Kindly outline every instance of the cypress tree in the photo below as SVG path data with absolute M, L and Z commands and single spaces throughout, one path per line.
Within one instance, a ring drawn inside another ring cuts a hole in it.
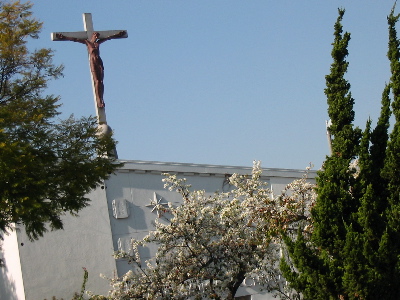
M 400 292 L 400 133 L 400 56 L 399 43 L 395 26 L 400 15 L 394 15 L 394 7 L 388 17 L 389 31 L 389 44 L 388 57 L 390 61 L 392 75 L 382 94 L 382 103 L 380 115 L 376 127 L 371 131 L 371 120 L 367 120 L 366 129 L 362 132 L 353 126 L 354 114 L 353 106 L 354 102 L 350 92 L 350 85 L 344 78 L 348 65 L 345 59 L 348 54 L 349 33 L 343 33 L 341 22 L 345 11 L 339 8 L 339 16 L 335 24 L 334 40 L 332 54 L 333 61 L 330 72 L 326 77 L 327 86 L 325 90 L 328 106 L 328 114 L 332 122 L 330 129 L 332 136 L 332 154 L 327 158 L 317 178 L 317 200 L 312 212 L 314 230 L 311 236 L 304 235 L 300 227 L 296 238 L 284 237 L 290 261 L 282 260 L 281 267 L 284 275 L 293 287 L 303 294 L 305 299 L 398 299 Z M 392 132 L 388 133 L 391 112 L 395 121 Z M 391 104 L 390 94 L 394 96 Z

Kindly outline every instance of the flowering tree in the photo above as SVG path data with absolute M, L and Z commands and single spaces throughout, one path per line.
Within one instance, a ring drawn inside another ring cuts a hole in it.
M 245 280 L 255 282 L 269 291 L 273 291 L 283 298 L 289 299 L 291 294 L 286 291 L 277 266 L 281 255 L 279 239 L 279 233 L 284 229 L 288 229 L 300 220 L 306 220 L 306 199 L 311 199 L 312 190 L 311 185 L 307 184 L 305 178 L 290 185 L 282 196 L 274 198 L 267 184 L 260 179 L 262 171 L 260 165 L 257 161 L 253 167 L 252 176 L 234 175 L 229 180 L 234 189 L 225 193 L 216 193 L 210 196 L 203 191 L 190 191 L 185 179 L 180 179 L 175 175 L 168 174 L 164 181 L 166 189 L 178 191 L 182 196 L 183 204 L 174 208 L 170 202 L 167 208 L 161 205 L 157 208 L 165 211 L 164 217 L 169 215 L 168 222 L 156 219 L 155 230 L 151 232 L 141 241 L 132 240 L 133 254 L 121 252 L 117 253 L 117 258 L 126 258 L 133 268 L 121 278 L 111 279 L 112 289 L 110 296 L 114 299 L 186 299 L 190 297 L 197 299 L 233 299 L 239 287 Z M 145 262 L 141 262 L 138 247 L 154 242 L 159 248 L 154 258 Z M 311 192 L 311 194 L 300 199 L 298 195 Z

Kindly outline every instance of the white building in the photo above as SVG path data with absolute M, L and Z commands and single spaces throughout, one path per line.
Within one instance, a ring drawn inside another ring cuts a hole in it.
M 83 266 L 89 271 L 87 289 L 100 294 L 107 294 L 109 288 L 108 281 L 98 276 L 102 274 L 111 277 L 116 274 L 121 275 L 127 271 L 129 267 L 125 261 L 113 259 L 113 253 L 120 247 L 125 247 L 130 238 L 141 239 L 153 228 L 152 221 L 158 216 L 151 203 L 154 197 L 161 198 L 167 202 L 181 202 L 180 195 L 163 188 L 162 173 L 167 172 L 175 173 L 186 177 L 193 189 L 204 189 L 208 192 L 223 191 L 227 188 L 226 178 L 233 173 L 250 174 L 251 168 L 208 165 L 134 161 L 125 161 L 125 165 L 121 168 L 108 180 L 90 194 L 91 204 L 80 212 L 78 218 L 68 215 L 64 217 L 64 229 L 47 233 L 38 241 L 30 242 L 23 230 L 11 234 L 5 237 L 3 244 L 3 256 L 6 266 L 0 269 L 0 300 L 37 300 L 50 299 L 54 296 L 67 300 L 71 299 L 74 293 L 80 290 L 83 280 Z M 302 176 L 304 170 L 270 169 L 263 169 L 263 180 L 268 181 L 275 192 L 279 192 L 290 182 Z M 242 299 L 273 299 L 268 295 L 260 295 L 250 287 L 242 287 L 237 296 L 252 295 Z M 147 253 L 141 253 L 142 258 L 150 257 L 154 249 L 149 249 Z M 312 181 L 316 172 L 311 172 L 309 177 Z

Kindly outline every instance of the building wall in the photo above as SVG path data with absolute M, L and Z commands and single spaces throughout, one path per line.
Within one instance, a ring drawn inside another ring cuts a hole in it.
M 75 292 L 79 292 L 83 281 L 83 267 L 86 267 L 89 273 L 87 288 L 98 293 L 108 293 L 108 282 L 99 276 L 100 272 L 111 277 L 116 267 L 115 261 L 112 256 L 113 250 L 111 231 L 104 185 L 102 190 L 101 186 L 88 195 L 92 200 L 90 206 L 82 210 L 77 218 L 68 214 L 64 218 L 64 230 L 50 231 L 37 241 L 30 242 L 23 229 L 17 232 L 17 243 L 20 256 L 20 264 L 12 263 L 6 257 L 6 264 L 13 269 L 21 268 L 23 281 L 24 293 L 27 300 L 37 300 L 50 299 L 54 296 L 70 300 Z M 1 290 L 0 299 L 10 299 L 6 295 L 7 291 Z M 17 299 L 24 299 L 21 295 Z
M 15 270 L 6 289 L 0 291 L 0 299 L 23 299 L 23 290 L 27 300 L 49 299 L 53 296 L 70 300 L 74 292 L 79 291 L 83 280 L 83 267 L 87 268 L 89 275 L 87 289 L 100 294 L 106 294 L 109 288 L 108 281 L 98 275 L 103 274 L 111 278 L 114 274 L 122 275 L 130 268 L 124 260 L 115 261 L 111 254 L 120 248 L 129 247 L 130 238 L 141 239 L 153 228 L 152 222 L 158 217 L 150 202 L 155 199 L 164 202 L 181 203 L 181 197 L 175 192 L 171 192 L 163 188 L 164 172 L 176 173 L 178 176 L 185 177 L 193 189 L 203 189 L 210 193 L 217 191 L 225 191 L 230 188 L 227 179 L 232 173 L 251 174 L 251 168 L 137 161 L 125 161 L 125 165 L 107 180 L 104 185 L 90 193 L 91 205 L 80 212 L 78 217 L 64 216 L 64 230 L 50 232 L 38 241 L 30 242 L 22 230 L 16 234 L 15 240 L 6 241 L 10 246 L 3 250 L 19 253 L 19 257 L 6 258 L 9 269 Z M 294 170 L 264 169 L 263 179 L 269 182 L 274 191 L 278 194 L 290 181 L 303 175 L 304 171 Z M 140 252 L 142 259 L 150 258 L 157 250 L 149 246 Z M 238 296 L 254 293 L 258 292 L 250 287 L 243 287 Z M 270 299 L 266 296 L 254 295 L 253 299 Z M 14 292 L 14 298 L 7 297 Z M 21 271 L 21 276 L 18 275 L 18 267 Z M 309 177 L 314 177 L 314 173 Z
M 4 267 L 0 267 L 0 299 L 17 300 L 24 300 L 25 297 L 22 274 L 20 263 L 20 258 L 18 246 L 17 233 L 14 231 L 7 235 L 4 236 L 4 241 L 0 241 L 1 245 L 1 257 L 4 262 Z

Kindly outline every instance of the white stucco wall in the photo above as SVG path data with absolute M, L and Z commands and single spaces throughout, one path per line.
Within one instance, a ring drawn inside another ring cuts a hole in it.
M 20 263 L 20 257 L 19 253 L 17 236 L 17 232 L 14 231 L 4 236 L 4 241 L 0 241 L 2 250 L 1 251 L 1 257 L 4 262 L 4 267 L 0 268 L 0 299 L 15 300 L 24 300 L 25 296 L 24 289 L 22 273 Z
M 37 300 L 50 299 L 54 296 L 68 300 L 72 298 L 73 294 L 80 291 L 83 280 L 83 267 L 86 267 L 89 273 L 89 279 L 87 285 L 88 289 L 98 293 L 108 293 L 108 282 L 98 275 L 102 273 L 108 276 L 113 276 L 113 272 L 116 268 L 115 261 L 112 256 L 113 248 L 105 189 L 103 185 L 88 195 L 91 200 L 90 205 L 81 211 L 78 218 L 67 214 L 64 218 L 64 230 L 60 230 L 48 232 L 38 241 L 30 242 L 22 229 L 18 236 L 18 242 L 26 300 Z

